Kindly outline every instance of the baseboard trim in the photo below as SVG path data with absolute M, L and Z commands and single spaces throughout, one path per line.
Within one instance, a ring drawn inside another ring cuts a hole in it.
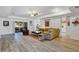
M 78 40 L 79 40 L 79 38 L 77 37 L 71 36 L 71 39 Z

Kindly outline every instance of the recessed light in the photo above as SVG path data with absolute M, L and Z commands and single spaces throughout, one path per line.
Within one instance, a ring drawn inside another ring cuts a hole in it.
M 60 12 L 64 9 L 58 8 L 54 8 L 52 11 L 52 12 L 56 13 L 59 12 Z

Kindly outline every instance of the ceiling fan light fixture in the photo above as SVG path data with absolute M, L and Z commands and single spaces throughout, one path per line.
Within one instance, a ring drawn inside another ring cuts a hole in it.
M 32 17 L 38 16 L 39 14 L 39 12 L 35 11 L 29 11 L 28 14 Z

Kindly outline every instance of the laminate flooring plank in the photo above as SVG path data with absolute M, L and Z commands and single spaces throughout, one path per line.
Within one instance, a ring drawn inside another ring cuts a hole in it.
M 30 36 L 24 36 L 21 38 L 16 39 L 14 36 L 5 36 L 1 38 L 0 39 L 0 52 L 79 52 L 79 40 L 75 40 L 70 38 L 63 38 L 65 37 L 61 38 L 57 38 L 53 40 L 49 41 L 44 41 L 42 42 L 37 39 L 34 38 Z

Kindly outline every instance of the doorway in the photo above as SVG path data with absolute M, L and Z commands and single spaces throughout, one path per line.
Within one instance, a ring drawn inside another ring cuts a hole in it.
M 20 32 L 24 34 L 22 35 L 28 35 L 29 34 L 28 27 L 28 23 L 27 22 L 15 21 L 15 33 L 19 33 Z

